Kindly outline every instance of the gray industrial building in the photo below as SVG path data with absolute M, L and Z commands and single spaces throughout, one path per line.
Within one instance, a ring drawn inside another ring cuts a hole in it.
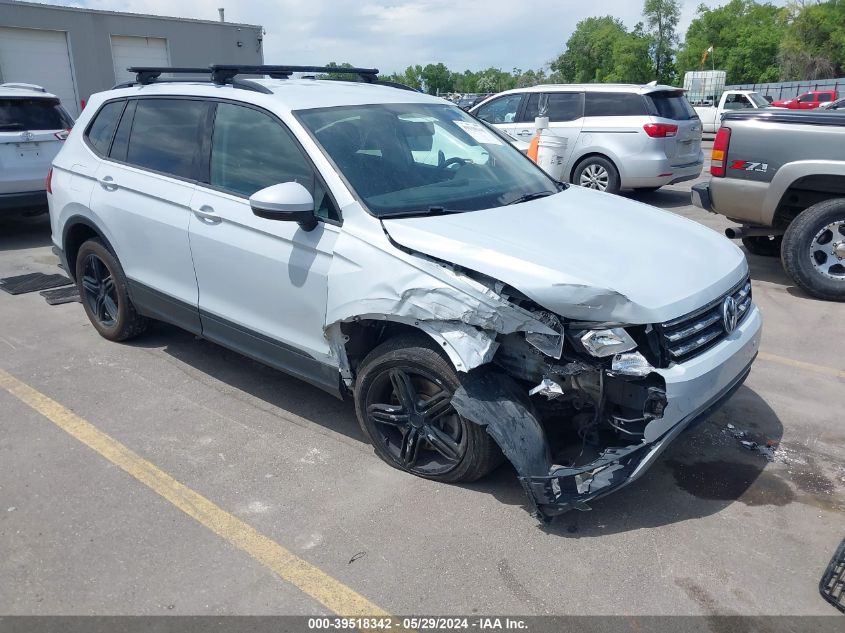
M 231 23 L 220 21 L 176 18 L 94 10 L 6 0 L 0 0 L 0 82 L 22 82 L 40 85 L 60 97 L 67 110 L 76 117 L 90 95 L 135 77 L 125 70 L 132 65 L 202 67 L 215 63 L 263 64 L 263 30 L 261 26 Z

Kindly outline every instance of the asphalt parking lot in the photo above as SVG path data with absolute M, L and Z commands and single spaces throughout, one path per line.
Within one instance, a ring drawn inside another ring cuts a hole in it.
M 521 488 L 507 465 L 474 485 L 444 485 L 402 474 L 380 461 L 363 439 L 352 408 L 303 383 L 166 325 L 156 324 L 146 336 L 127 344 L 112 344 L 96 335 L 78 303 L 49 307 L 38 294 L 0 295 L 0 614 L 328 614 L 358 597 L 391 614 L 831 615 L 837 613 L 817 594 L 820 576 L 845 532 L 845 437 L 841 409 L 845 372 L 845 306 L 807 298 L 783 273 L 778 260 L 749 255 L 755 299 L 765 319 L 762 351 L 745 386 L 711 419 L 680 438 L 647 475 L 623 491 L 542 527 L 526 512 Z M 0 277 L 32 272 L 56 273 L 46 217 L 0 220 Z M 689 205 L 689 182 L 634 197 L 722 231 L 728 222 Z M 740 430 L 747 440 L 776 447 L 773 461 L 740 445 Z

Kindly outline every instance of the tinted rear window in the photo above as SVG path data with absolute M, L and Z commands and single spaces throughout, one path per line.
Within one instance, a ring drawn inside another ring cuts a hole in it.
M 645 98 L 649 105 L 649 113 L 653 116 L 674 120 L 688 120 L 697 118 L 697 114 L 686 97 L 682 93 L 674 92 L 657 92 L 649 94 Z
M 127 163 L 184 178 L 193 178 L 195 157 L 201 144 L 201 133 L 206 113 L 206 104 L 201 101 L 170 99 L 150 99 L 138 101 L 127 152 Z
M 586 92 L 585 116 L 642 116 L 647 114 L 645 102 L 641 95 L 629 93 L 595 92 Z
M 581 93 L 533 93 L 529 96 L 523 116 L 523 120 L 533 122 L 536 117 L 540 115 L 544 99 L 546 109 L 545 116 L 549 117 L 550 122 L 564 122 L 578 119 L 583 116 L 583 101 Z
M 61 106 L 58 100 L 38 98 L 0 98 L 0 131 L 12 131 L 23 130 L 36 131 L 69 129 L 74 124 L 70 118 Z

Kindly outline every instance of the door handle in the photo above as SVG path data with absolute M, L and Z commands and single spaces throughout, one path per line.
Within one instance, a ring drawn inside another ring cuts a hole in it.
M 102 188 L 107 191 L 114 191 L 118 189 L 118 185 L 114 181 L 114 179 L 110 176 L 106 176 L 97 180 Z
M 213 207 L 207 205 L 203 205 L 197 209 L 193 209 L 193 212 L 196 217 L 207 224 L 219 224 L 223 219 L 217 216 L 216 217 Z
M 533 134 L 531 130 L 523 130 L 519 132 L 516 134 L 519 136 L 532 136 Z

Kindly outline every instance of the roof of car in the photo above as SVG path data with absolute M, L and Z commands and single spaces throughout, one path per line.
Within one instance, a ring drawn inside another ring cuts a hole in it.
M 19 97 L 36 98 L 59 99 L 56 95 L 48 92 L 43 88 L 34 84 L 14 83 L 5 83 L 0 85 L 0 97 Z
M 110 91 L 106 95 L 167 95 L 212 96 L 230 98 L 248 102 L 263 97 L 270 97 L 289 110 L 298 110 L 337 106 L 385 103 L 450 103 L 445 100 L 416 91 L 363 82 L 307 79 L 250 79 L 250 83 L 258 84 L 272 91 L 266 94 L 228 85 L 218 85 L 208 82 L 172 82 L 162 81 L 146 85 L 135 85 Z
M 523 92 L 550 92 L 562 91 L 566 92 L 575 91 L 600 92 L 619 92 L 639 94 L 646 94 L 659 91 L 681 91 L 681 88 L 666 85 L 654 84 L 641 85 L 639 84 L 624 84 L 602 83 L 600 84 L 543 84 L 529 87 L 513 89 L 499 94 L 505 94 Z

